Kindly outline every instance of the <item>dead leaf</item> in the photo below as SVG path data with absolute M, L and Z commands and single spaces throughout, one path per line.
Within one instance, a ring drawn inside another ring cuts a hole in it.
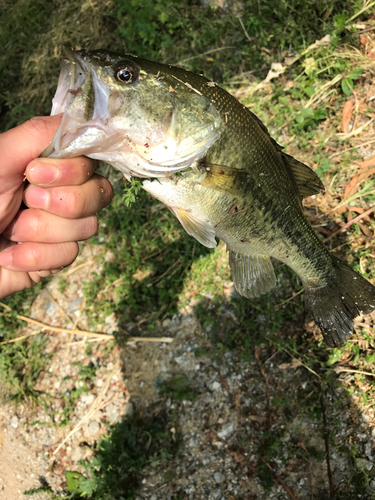
M 354 104 L 351 100 L 347 100 L 349 101 L 346 101 L 343 108 L 342 119 L 342 124 L 341 129 L 344 134 L 348 131 L 348 127 L 352 116 L 354 105 Z
M 280 63 L 273 63 L 272 62 L 271 67 L 264 81 L 264 83 L 267 83 L 271 81 L 272 79 L 277 77 L 283 73 L 285 73 L 284 72 L 286 68 Z
M 246 463 L 247 461 L 246 457 L 240 453 L 239 452 L 227 450 L 228 454 L 230 454 L 237 463 L 242 464 Z
M 362 168 L 366 168 L 374 165 L 375 167 L 375 156 L 373 156 L 373 157 L 369 159 L 362 162 L 356 161 L 354 162 Z
M 267 421 L 267 417 L 260 416 L 254 415 L 248 415 L 247 418 L 252 421 L 256 421 L 257 422 L 262 423 Z
M 315 41 L 316 46 L 327 45 L 331 44 L 331 37 L 328 33 L 328 35 L 325 35 L 322 39 Z
M 295 358 L 294 357 L 291 363 L 283 363 L 279 365 L 278 364 L 278 368 L 282 370 L 289 369 L 293 369 L 297 368 L 302 365 L 302 363 L 299 359 Z
M 169 88 L 169 92 L 176 92 L 174 88 L 170 85 Z
M 235 407 L 238 412 L 241 413 L 241 393 L 238 393 L 235 397 Z

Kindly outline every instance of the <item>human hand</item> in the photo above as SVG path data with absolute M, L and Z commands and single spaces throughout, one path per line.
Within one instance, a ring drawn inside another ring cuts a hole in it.
M 95 173 L 95 162 L 83 156 L 67 159 L 38 158 L 41 153 L 50 143 L 61 120 L 60 116 L 34 118 L 15 128 L 0 135 L 0 298 L 32 286 L 45 277 L 57 272 L 74 261 L 78 254 L 78 241 L 87 239 L 94 235 L 97 230 L 98 224 L 96 213 L 111 202 L 114 193 L 108 180 Z M 30 209 L 20 210 L 22 199 Z M 24 173 L 30 183 L 25 189 Z

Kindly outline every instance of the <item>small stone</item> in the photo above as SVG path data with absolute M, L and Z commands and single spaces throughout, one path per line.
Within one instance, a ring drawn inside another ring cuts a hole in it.
M 371 442 L 367 442 L 365 445 L 365 452 L 366 456 L 370 459 L 372 458 L 372 444 Z
M 356 464 L 359 469 L 365 469 L 369 471 L 373 468 L 373 464 L 372 462 L 365 459 L 359 458 L 356 459 Z
M 125 416 L 130 417 L 132 417 L 134 413 L 134 407 L 132 403 L 131 402 L 127 402 L 124 407 L 124 412 Z
M 68 305 L 70 311 L 74 311 L 77 310 L 82 301 L 82 299 L 83 298 L 79 297 L 78 298 L 74 300 L 69 302 Z
M 182 356 L 175 358 L 175 362 L 181 365 L 184 364 L 188 363 L 189 362 L 189 358 L 187 356 L 183 355 Z
M 51 301 L 51 302 L 48 303 L 46 307 L 46 314 L 50 316 L 51 316 L 55 313 L 56 309 L 56 307 L 55 303 Z
M 215 472 L 214 474 L 214 478 L 216 482 L 216 483 L 220 483 L 224 481 L 225 480 L 225 476 L 221 473 L 219 472 Z
M 88 427 L 88 433 L 91 437 L 92 436 L 98 433 L 100 428 L 100 426 L 98 422 L 94 421 L 91 421 Z
M 95 395 L 93 394 L 89 394 L 85 393 L 83 394 L 82 394 L 80 398 L 82 403 L 87 406 L 91 405 L 94 401 L 95 399 Z
M 11 420 L 11 425 L 15 428 L 19 427 L 18 426 L 18 420 L 17 416 L 13 416 Z
M 222 439 L 225 438 L 229 437 L 233 432 L 234 428 L 234 426 L 233 422 L 229 422 L 229 423 L 224 424 L 219 432 L 217 433 L 218 437 Z
M 75 462 L 77 462 L 83 458 L 83 451 L 82 447 L 78 446 L 74 448 L 71 455 L 71 459 Z
M 213 391 L 215 391 L 219 389 L 220 387 L 220 383 L 218 381 L 214 381 L 212 384 L 212 386 L 211 386 Z

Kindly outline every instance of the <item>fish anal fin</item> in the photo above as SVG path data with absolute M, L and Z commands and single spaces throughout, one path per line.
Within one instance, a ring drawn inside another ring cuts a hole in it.
M 209 248 L 214 248 L 217 246 L 217 242 L 215 238 L 215 230 L 213 225 L 208 221 L 202 220 L 192 215 L 192 213 L 186 210 L 179 208 L 173 207 L 169 207 L 170 209 L 175 215 L 187 233 L 195 238 L 203 245 Z
M 232 272 L 232 278 L 236 289 L 240 295 L 249 298 L 255 298 L 271 290 L 276 285 L 276 279 L 272 263 L 270 257 L 266 256 L 252 256 L 243 254 L 235 251 L 229 248 L 229 261 Z
M 291 170 L 294 178 L 298 187 L 299 192 L 302 199 L 312 195 L 317 194 L 322 191 L 324 191 L 324 185 L 321 180 L 315 172 L 306 165 L 289 155 L 282 153 L 284 159 L 287 163 Z

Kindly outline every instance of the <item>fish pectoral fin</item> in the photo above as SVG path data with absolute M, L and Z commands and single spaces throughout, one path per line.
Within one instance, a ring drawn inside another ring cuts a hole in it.
M 208 221 L 201 220 L 195 217 L 189 212 L 185 210 L 179 208 L 173 207 L 169 207 L 178 219 L 185 230 L 188 234 L 194 237 L 203 245 L 209 248 L 214 248 L 217 246 L 217 242 L 215 238 L 215 233 L 214 226 Z
M 318 194 L 320 192 L 325 190 L 324 185 L 321 180 L 318 176 L 311 168 L 304 164 L 300 162 L 291 156 L 284 153 L 282 153 L 284 159 L 292 171 L 292 173 L 298 187 L 301 199 L 303 199 L 314 194 Z
M 204 163 L 199 166 L 206 171 L 206 176 L 204 180 L 199 183 L 200 184 L 220 191 L 230 195 L 238 195 L 239 186 L 242 187 L 248 175 L 246 171 L 230 167 L 209 163 Z
M 229 248 L 229 261 L 232 272 L 232 278 L 237 292 L 244 297 L 251 298 L 257 297 L 271 290 L 276 285 L 276 279 L 272 263 L 270 257 L 266 256 L 250 256 L 234 251 Z

